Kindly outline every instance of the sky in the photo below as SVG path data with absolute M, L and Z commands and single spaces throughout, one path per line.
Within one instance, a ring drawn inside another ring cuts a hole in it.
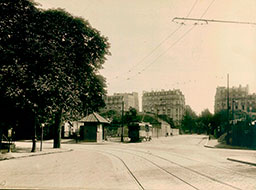
M 198 114 L 205 109 L 214 110 L 214 98 L 217 86 L 227 86 L 227 74 L 229 74 L 229 86 L 249 85 L 249 93 L 256 93 L 256 25 L 215 23 L 211 22 L 201 22 L 196 25 L 191 21 L 174 23 L 172 18 L 179 17 L 202 18 L 207 19 L 248 22 L 256 23 L 256 0 L 250 0 L 137 0 L 35 0 L 43 9 L 56 8 L 61 8 L 75 16 L 81 17 L 88 21 L 95 28 L 100 31 L 103 36 L 107 37 L 110 44 L 111 57 L 109 55 L 100 72 L 107 80 L 107 90 L 109 95 L 118 92 L 138 92 L 141 98 L 143 91 L 152 91 L 180 89 L 185 97 L 185 102 Z

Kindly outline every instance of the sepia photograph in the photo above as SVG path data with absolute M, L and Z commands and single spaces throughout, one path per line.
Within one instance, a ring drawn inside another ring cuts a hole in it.
M 86 0 L 0 0 L 0 188 L 10 190 L 191 190 L 256 190 L 256 0 Z

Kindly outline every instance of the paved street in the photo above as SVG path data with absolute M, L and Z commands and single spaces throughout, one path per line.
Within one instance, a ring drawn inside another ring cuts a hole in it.
M 249 157 L 256 157 L 256 151 L 242 150 L 214 149 L 203 147 L 207 140 L 206 136 L 198 135 L 183 135 L 178 136 L 154 139 L 150 142 L 138 143 L 124 143 L 126 144 L 106 142 L 101 144 L 92 143 L 72 144 L 62 144 L 63 149 L 73 149 L 73 151 L 69 151 L 57 153 L 0 161 L 0 189 L 31 189 L 35 188 L 40 189 L 226 189 L 256 189 L 256 167 L 227 160 L 228 157 L 234 157 L 238 156 Z

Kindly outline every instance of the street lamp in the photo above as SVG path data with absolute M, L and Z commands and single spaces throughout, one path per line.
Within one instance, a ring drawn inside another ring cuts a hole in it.
M 41 138 L 40 147 L 40 151 L 42 151 L 42 147 L 43 137 L 43 128 L 45 127 L 45 123 L 44 122 L 41 126 Z

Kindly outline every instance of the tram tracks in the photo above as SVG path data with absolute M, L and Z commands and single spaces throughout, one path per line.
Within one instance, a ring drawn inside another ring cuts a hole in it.
M 107 154 L 108 154 L 116 158 L 122 162 L 125 167 L 128 171 L 131 176 L 134 180 L 138 186 L 140 190 L 141 189 L 144 190 L 145 188 L 143 186 L 131 170 L 128 166 L 123 159 L 116 155 L 112 153 L 104 151 L 99 151 Z
M 154 162 L 148 159 L 138 155 L 134 154 L 131 155 L 134 155 L 144 160 L 145 160 L 153 165 L 162 171 L 168 174 L 184 183 L 189 186 L 193 189 L 199 190 L 199 188 L 195 187 L 195 186 L 188 182 L 176 175 L 167 170 Z M 121 161 L 128 171 L 138 186 L 139 188 L 144 190 L 146 189 L 139 180 L 126 163 L 122 158 L 114 154 L 107 151 L 100 150 L 100 152 L 111 155 L 112 156 L 116 158 Z M 128 154 L 132 154 L 131 153 L 130 153 L 123 151 L 124 152 Z
M 117 152 L 121 153 L 120 152 L 136 156 L 150 163 L 162 171 L 184 183 L 194 189 L 202 189 L 193 184 L 186 179 L 183 178 L 167 169 L 159 164 L 158 164 L 156 160 L 152 161 L 153 160 L 148 159 L 149 155 L 152 158 L 156 158 L 160 160 L 164 161 L 172 165 L 177 166 L 181 169 L 182 168 L 183 169 L 185 173 L 190 172 L 193 177 L 202 178 L 202 180 L 208 180 L 208 181 L 219 185 L 220 186 L 225 187 L 231 189 L 238 189 L 240 190 L 240 188 L 232 185 L 220 180 L 208 175 L 190 168 L 182 165 L 176 162 L 170 160 L 161 156 L 155 155 L 154 154 L 143 151 L 136 150 L 132 149 L 125 149 L 125 150 L 118 148 L 105 147 L 104 153 L 108 152 L 108 153 L 113 155 L 111 156 L 119 157 L 119 161 L 120 160 L 125 164 L 127 168 L 131 173 L 132 175 L 132 171 L 129 168 L 129 167 L 122 158 L 121 158 L 115 154 L 109 152 L 109 150 L 111 151 Z M 138 180 L 134 174 L 132 176 Z M 136 153 L 145 154 L 143 155 L 139 155 Z M 145 159 L 145 155 L 147 155 L 147 159 L 146 157 Z M 108 151 L 106 151 L 106 148 L 108 149 Z M 132 151 L 134 152 L 129 152 Z
M 221 166 L 217 166 L 209 163 L 210 162 L 203 161 L 196 159 L 194 159 L 190 157 L 185 156 L 181 154 L 169 151 L 165 153 L 169 154 L 168 155 L 177 157 L 185 160 L 189 160 L 193 162 L 197 162 L 199 163 L 206 164 L 210 167 L 212 167 L 223 170 L 230 172 L 233 172 L 231 173 L 236 174 L 242 177 L 250 178 L 255 179 L 255 175 L 252 176 L 252 175 L 247 174 L 236 171 L 230 168 L 225 167 Z M 132 148 L 127 149 L 126 147 L 126 150 L 134 151 L 143 153 L 148 154 L 154 154 L 145 150 L 146 151 L 144 151 L 136 149 L 130 149 Z M 116 149 L 122 150 L 124 149 L 118 148 Z
M 243 173 L 235 171 L 232 169 L 225 167 L 217 166 L 212 164 L 211 165 L 208 161 L 207 164 L 210 168 L 211 167 L 218 169 L 224 170 L 229 172 L 233 172 L 231 173 L 236 174 L 242 177 L 251 178 L 251 179 L 255 179 L 255 176 L 247 175 L 246 175 Z M 205 164 L 207 163 L 196 159 L 195 159 L 184 156 L 178 153 L 171 152 L 167 152 L 168 155 L 175 156 L 175 157 L 190 161 L 200 163 Z M 149 154 L 153 155 L 153 153 L 148 153 L 150 152 L 143 151 L 136 149 L 125 149 L 128 150 L 142 153 Z M 124 150 L 122 149 L 118 148 L 121 150 Z

